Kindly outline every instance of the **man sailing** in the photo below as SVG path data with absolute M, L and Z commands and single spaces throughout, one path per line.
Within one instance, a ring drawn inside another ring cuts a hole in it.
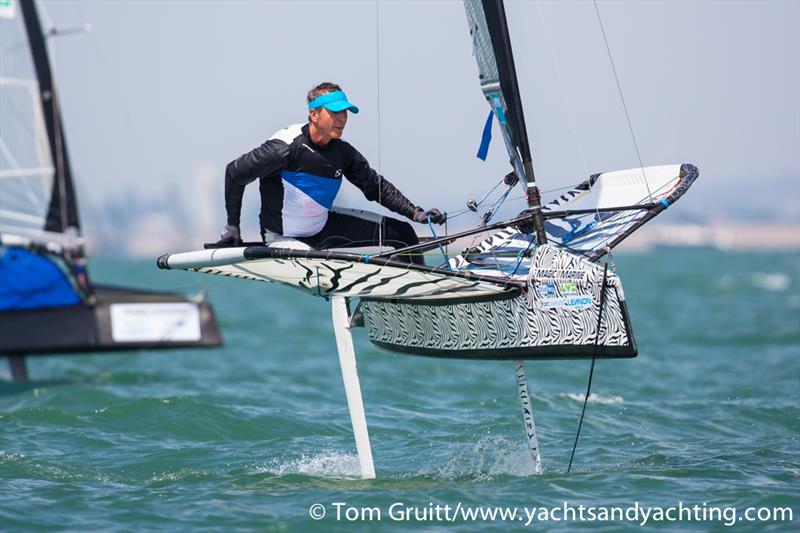
M 239 224 L 242 200 L 245 186 L 259 177 L 261 200 L 260 224 L 263 242 L 278 247 L 306 246 L 317 249 L 385 245 L 400 248 L 419 243 L 411 224 L 395 219 L 361 211 L 349 211 L 331 208 L 344 177 L 361 190 L 367 198 L 417 223 L 444 223 L 447 215 L 436 209 L 425 210 L 409 201 L 397 188 L 371 168 L 365 158 L 349 143 L 341 139 L 350 111 L 358 114 L 359 108 L 350 103 L 339 85 L 327 82 L 314 87 L 307 95 L 309 123 L 289 126 L 277 132 L 260 146 L 241 156 L 227 165 L 225 176 L 225 195 L 227 223 L 217 244 L 236 245 L 241 243 Z M 411 260 L 422 265 L 423 259 L 418 256 Z

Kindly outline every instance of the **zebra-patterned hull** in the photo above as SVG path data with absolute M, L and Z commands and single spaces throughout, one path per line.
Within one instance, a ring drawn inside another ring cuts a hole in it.
M 416 299 L 363 299 L 361 308 L 370 339 L 377 346 L 391 351 L 432 356 L 477 359 L 543 359 L 609 357 L 634 357 L 637 352 L 620 281 L 616 275 L 604 272 L 604 267 L 550 246 L 541 246 L 534 254 L 527 290 L 518 293 L 463 299 L 428 301 Z

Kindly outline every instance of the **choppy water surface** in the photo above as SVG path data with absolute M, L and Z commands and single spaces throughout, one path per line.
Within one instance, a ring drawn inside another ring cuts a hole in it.
M 545 470 L 542 476 L 529 476 L 531 465 L 524 438 L 511 363 L 450 361 L 388 354 L 372 346 L 361 329 L 354 338 L 378 480 L 361 482 L 327 303 L 278 286 L 156 270 L 153 261 L 97 260 L 91 265 L 94 279 L 157 288 L 195 289 L 202 282 L 217 310 L 227 345 L 219 349 L 32 358 L 29 364 L 33 382 L 25 387 L 8 383 L 7 364 L 0 369 L 0 456 L 0 529 L 181 530 L 203 527 L 271 531 L 350 530 L 357 524 L 371 529 L 482 529 L 569 530 L 579 527 L 639 530 L 635 522 L 527 522 L 524 513 L 516 520 L 445 521 L 444 508 L 491 506 L 529 508 L 575 506 L 701 506 L 791 508 L 795 521 L 752 523 L 743 519 L 655 524 L 668 529 L 726 529 L 795 531 L 800 520 L 800 259 L 795 253 L 743 254 L 681 250 L 616 256 L 641 353 L 635 360 L 599 361 L 572 474 L 565 475 L 588 376 L 589 362 L 527 364 Z M 312 521 L 308 508 L 322 503 L 327 516 Z M 417 507 L 417 514 L 404 522 L 404 507 Z

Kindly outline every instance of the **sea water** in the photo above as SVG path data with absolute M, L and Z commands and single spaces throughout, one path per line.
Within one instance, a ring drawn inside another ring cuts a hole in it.
M 362 482 L 339 367 L 328 302 L 276 285 L 155 269 L 155 261 L 95 259 L 89 267 L 94 280 L 162 289 L 205 290 L 217 311 L 226 346 L 213 349 L 29 358 L 30 384 L 11 384 L 7 365 L 0 365 L 0 510 L 0 530 L 180 531 L 198 529 L 279 531 L 422 530 L 639 530 L 644 526 L 672 530 L 797 531 L 800 515 L 800 261 L 797 253 L 743 253 L 680 249 L 616 256 L 640 352 L 636 359 L 598 361 L 572 473 L 565 474 L 585 393 L 590 362 L 530 362 L 526 365 L 545 473 L 533 477 L 511 362 L 461 361 L 394 355 L 372 347 L 362 329 L 353 335 L 378 479 Z

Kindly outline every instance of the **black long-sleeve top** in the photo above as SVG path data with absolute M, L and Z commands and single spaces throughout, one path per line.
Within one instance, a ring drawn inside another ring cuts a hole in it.
M 227 165 L 225 176 L 225 198 L 228 224 L 239 226 L 242 200 L 245 186 L 259 177 L 262 204 L 260 218 L 261 228 L 290 237 L 304 237 L 314 235 L 324 227 L 328 214 L 344 177 L 360 189 L 368 200 L 376 201 L 394 212 L 411 218 L 416 207 L 397 188 L 371 168 L 365 158 L 348 142 L 335 138 L 325 146 L 318 146 L 311 141 L 308 124 L 296 124 L 279 131 L 260 146 L 241 156 Z

